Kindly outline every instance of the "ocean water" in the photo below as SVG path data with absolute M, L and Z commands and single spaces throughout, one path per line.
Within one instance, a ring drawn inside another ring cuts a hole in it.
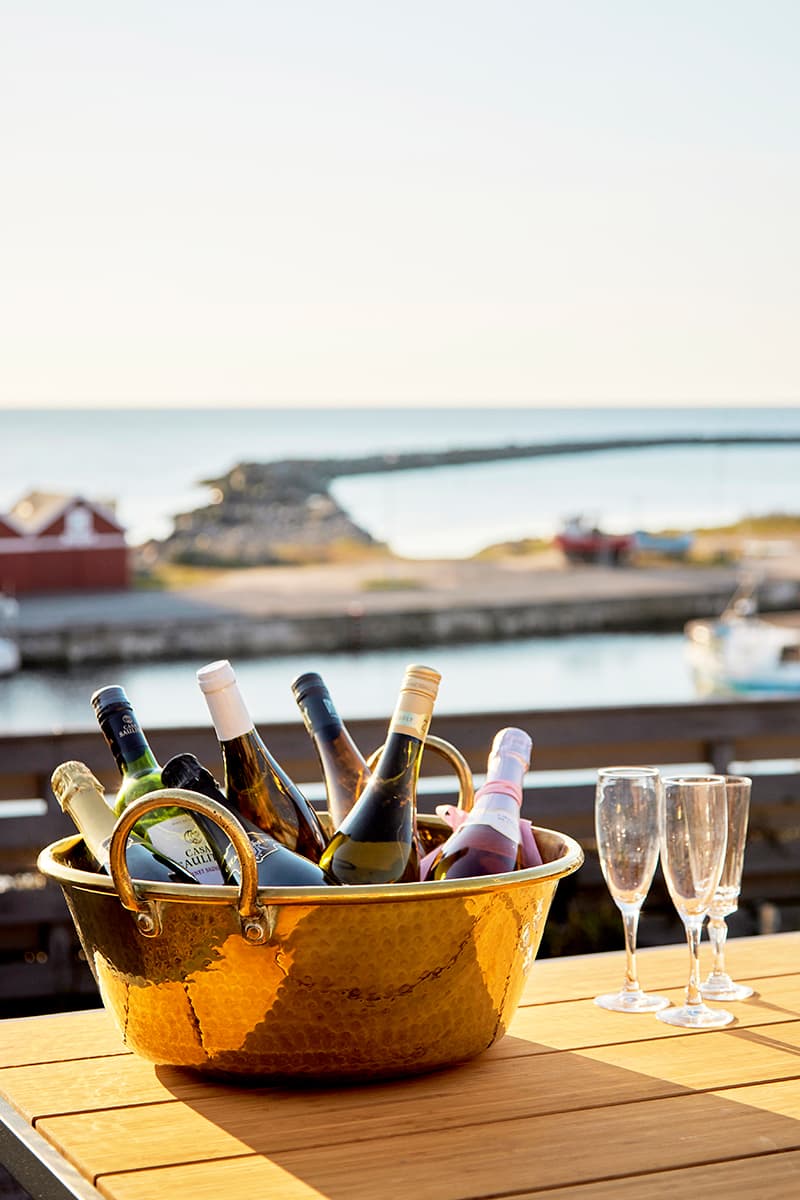
M 365 652 L 275 656 L 236 661 L 237 677 L 256 723 L 301 720 L 289 687 L 293 677 L 311 668 L 322 673 L 345 720 L 383 715 L 388 722 L 405 667 L 411 661 L 427 661 L 443 674 L 435 711 L 446 713 L 608 706 L 642 703 L 678 703 L 694 699 L 693 685 L 680 634 L 594 634 L 459 646 L 433 646 Z M 208 709 L 195 681 L 195 662 L 76 666 L 62 671 L 26 670 L 0 681 L 0 730 L 7 733 L 96 728 L 89 697 L 97 687 L 113 682 L 126 688 L 146 728 L 209 724 Z
M 92 498 L 114 500 L 132 544 L 169 534 L 174 516 L 205 502 L 208 492 L 202 482 L 220 476 L 238 462 L 354 455 L 632 436 L 743 434 L 800 434 L 800 408 L 373 409 L 135 410 L 0 410 L 0 509 L 8 508 L 28 490 L 80 492 Z M 337 479 L 332 491 L 357 521 L 403 556 L 463 556 L 497 540 L 553 534 L 565 517 L 581 512 L 611 529 L 680 527 L 724 523 L 749 515 L 800 511 L 800 443 L 791 446 L 677 447 L 581 454 Z

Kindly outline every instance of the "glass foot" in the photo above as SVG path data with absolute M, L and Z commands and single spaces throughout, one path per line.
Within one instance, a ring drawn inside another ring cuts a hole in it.
M 687 1005 L 657 1012 L 657 1019 L 670 1025 L 687 1028 L 711 1028 L 725 1026 L 734 1020 L 733 1014 L 723 1009 L 712 1009 L 701 1003 L 697 1005 Z
M 670 1000 L 664 996 L 649 994 L 641 990 L 635 991 L 622 991 L 615 993 L 605 994 L 595 997 L 594 1003 L 602 1008 L 613 1011 L 627 1013 L 653 1013 L 665 1008 L 671 1004 Z
M 746 999 L 754 994 L 754 989 L 746 985 L 735 983 L 730 976 L 722 972 L 717 973 L 711 972 L 701 986 L 701 993 L 704 999 L 719 1000 L 742 1000 Z

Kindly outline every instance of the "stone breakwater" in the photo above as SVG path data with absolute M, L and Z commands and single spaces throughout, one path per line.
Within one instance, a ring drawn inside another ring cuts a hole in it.
M 415 588 L 401 591 L 373 591 L 365 587 L 374 569 L 373 563 L 304 567 L 279 567 L 230 572 L 207 585 L 170 592 L 124 592 L 21 598 L 18 636 L 25 666 L 112 661 L 195 660 L 275 654 L 350 651 L 452 644 L 620 630 L 679 630 L 686 620 L 721 612 L 737 584 L 737 572 L 729 568 L 615 570 L 611 568 L 520 569 L 518 562 L 455 561 L 415 563 Z M 757 589 L 762 611 L 795 610 L 800 602 L 800 568 L 784 577 L 764 581 Z
M 151 541 L 136 551 L 138 565 L 146 568 L 168 562 L 229 568 L 332 561 L 346 554 L 362 557 L 382 548 L 368 532 L 356 524 L 330 494 L 330 483 L 338 477 L 526 458 L 667 446 L 769 444 L 795 444 L 800 438 L 794 435 L 731 435 L 710 437 L 692 436 L 639 439 L 633 438 L 560 442 L 396 454 L 377 454 L 348 459 L 285 460 L 271 463 L 241 463 L 221 477 L 201 481 L 212 490 L 212 503 L 175 517 L 173 534 L 162 541 Z

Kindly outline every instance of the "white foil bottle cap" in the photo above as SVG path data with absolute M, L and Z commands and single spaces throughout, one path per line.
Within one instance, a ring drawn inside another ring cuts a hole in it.
M 236 682 L 235 672 L 228 660 L 219 660 L 206 665 L 198 670 L 196 674 L 198 685 L 203 693 L 208 693 L 220 690 Z

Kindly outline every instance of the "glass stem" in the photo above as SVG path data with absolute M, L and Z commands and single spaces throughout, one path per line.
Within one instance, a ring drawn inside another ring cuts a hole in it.
M 690 954 L 691 966 L 689 979 L 686 990 L 686 1001 L 689 1006 L 698 1006 L 703 1003 L 700 988 L 700 969 L 699 952 L 702 923 L 693 921 L 686 924 L 686 931 Z
M 709 939 L 712 945 L 714 954 L 712 970 L 712 975 L 725 975 L 725 960 L 724 956 L 727 933 L 726 919 L 710 917 L 708 925 Z
M 636 945 L 639 916 L 639 908 L 624 908 L 622 912 L 625 942 L 626 960 L 625 982 L 623 988 L 624 992 L 637 992 L 641 991 L 638 979 L 636 964 Z

